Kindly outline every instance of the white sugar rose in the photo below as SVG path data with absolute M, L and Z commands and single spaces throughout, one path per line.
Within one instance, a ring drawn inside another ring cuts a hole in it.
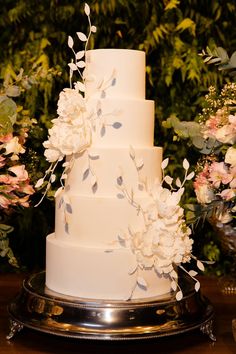
M 156 203 L 158 214 L 162 217 L 170 218 L 176 213 L 179 208 L 179 203 L 183 192 L 180 188 L 177 192 L 172 192 L 169 190 L 161 187 L 160 189 L 159 187 L 159 192 L 156 196 Z
M 236 165 L 236 148 L 232 147 L 229 147 L 225 155 L 225 163 L 229 164 L 233 167 L 235 167 Z
M 57 149 L 52 147 L 51 146 L 49 141 L 48 141 L 43 144 L 45 148 L 46 147 L 47 147 L 44 153 L 45 156 L 47 161 L 51 162 L 50 163 L 58 161 L 61 161 L 63 158 L 64 157 L 60 151 L 60 150 Z

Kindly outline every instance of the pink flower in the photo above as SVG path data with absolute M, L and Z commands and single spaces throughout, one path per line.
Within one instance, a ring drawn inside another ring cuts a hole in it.
M 224 144 L 233 144 L 236 142 L 236 138 L 235 129 L 232 125 L 228 124 L 227 124 L 218 129 L 215 134 L 215 138 L 220 142 Z
M 28 201 L 29 197 L 28 195 L 21 198 L 18 198 L 17 203 L 22 206 L 25 207 L 29 207 L 29 203 Z
M 235 197 L 235 193 L 233 189 L 227 189 L 223 190 L 219 195 L 223 198 L 221 199 L 228 200 L 229 200 Z
M 13 137 L 12 133 L 8 133 L 10 134 L 4 136 L 0 136 L 0 142 L 2 143 L 6 143 L 10 141 Z
M 3 208 L 8 208 L 11 203 L 11 200 L 10 199 L 5 197 L 4 195 L 0 193 L 0 207 Z
M 212 183 L 215 188 L 219 188 L 221 183 L 226 184 L 227 184 L 232 180 L 233 176 L 229 173 L 228 174 L 228 169 L 224 162 L 213 162 L 210 167 L 209 172 L 210 172 L 209 179 Z
M 214 190 L 209 182 L 209 165 L 206 163 L 202 171 L 197 175 L 195 180 L 193 184 L 195 192 L 197 199 L 200 204 L 207 204 L 213 201 L 215 198 Z
M 25 169 L 25 165 L 16 165 L 14 166 L 9 168 L 8 170 L 14 173 L 19 181 L 24 181 L 28 179 L 28 173 Z
M 229 115 L 228 119 L 231 125 L 232 125 L 235 130 L 236 128 L 236 115 Z
M 207 129 L 205 132 L 206 137 L 213 136 L 215 136 L 215 134 L 221 121 L 221 116 L 216 114 L 215 116 L 210 116 L 210 118 L 206 121 L 205 125 Z
M 18 191 L 26 194 L 31 195 L 35 192 L 33 187 L 27 182 L 23 182 L 25 183 L 21 183 L 18 189 Z
M 0 167 L 1 169 L 4 165 L 5 167 L 6 162 L 4 157 L 0 155 Z
M 213 190 L 210 186 L 209 184 L 199 184 L 194 183 L 194 187 L 196 196 L 199 203 L 202 204 L 206 204 L 210 203 L 215 199 L 215 195 Z
M 18 184 L 19 182 L 17 177 L 15 177 L 11 176 L 7 174 L 5 175 L 0 175 L 0 183 L 7 185 L 11 185 L 15 190 L 18 186 Z

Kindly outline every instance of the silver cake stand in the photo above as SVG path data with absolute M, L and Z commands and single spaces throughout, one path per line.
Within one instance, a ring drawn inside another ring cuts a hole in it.
M 140 300 L 116 301 L 95 300 L 66 296 L 51 291 L 45 285 L 45 271 L 33 275 L 23 282 L 22 288 L 19 294 L 9 306 L 10 324 L 10 333 L 6 338 L 10 339 L 25 326 L 32 329 L 59 336 L 85 339 L 106 340 L 129 340 L 153 338 L 176 335 L 195 329 L 199 329 L 214 341 L 215 337 L 212 332 L 214 312 L 211 303 L 200 292 L 195 292 L 192 278 L 182 275 L 180 277 L 180 285 L 184 294 L 182 301 L 176 301 L 174 293 L 160 297 Z

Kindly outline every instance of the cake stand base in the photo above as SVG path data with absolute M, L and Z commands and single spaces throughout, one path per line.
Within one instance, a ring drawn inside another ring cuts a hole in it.
M 21 291 L 14 301 L 9 305 L 10 325 L 10 332 L 7 338 L 11 339 L 14 335 L 25 327 L 55 335 L 74 338 L 102 340 L 128 340 L 153 338 L 176 335 L 195 329 L 199 329 L 214 341 L 215 337 L 212 332 L 214 312 L 211 303 L 201 293 L 194 290 L 194 284 L 191 278 L 183 275 L 180 276 L 180 285 L 184 295 L 182 300 L 176 301 L 174 293 L 155 298 L 124 301 L 95 300 L 66 296 L 49 290 L 45 285 L 45 271 L 33 275 L 23 282 Z

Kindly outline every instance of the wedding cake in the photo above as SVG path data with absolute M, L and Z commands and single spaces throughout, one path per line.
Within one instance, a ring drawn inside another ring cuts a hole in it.
M 139 270 L 139 277 L 143 276 L 148 286 L 136 286 L 138 276 L 132 271 L 136 264 L 136 257 L 132 251 L 122 246 L 119 237 L 122 232 L 130 227 L 134 230 L 144 229 L 143 217 L 130 202 L 119 193 L 119 177 L 125 180 L 126 190 L 131 192 L 143 204 L 148 203 L 148 198 L 140 186 L 140 180 L 147 185 L 153 185 L 156 179 L 161 180 L 162 148 L 153 146 L 154 126 L 154 101 L 145 100 L 145 53 L 141 51 L 117 49 L 100 49 L 87 51 L 86 68 L 86 87 L 85 96 L 88 114 L 96 116 L 91 136 L 91 144 L 86 150 L 73 157 L 64 190 L 56 198 L 56 216 L 55 233 L 47 237 L 46 276 L 46 285 L 51 289 L 60 293 L 80 297 L 98 299 L 128 299 L 132 293 L 132 298 L 143 298 L 165 294 L 170 291 L 170 280 L 165 276 L 159 275 L 152 267 Z M 131 152 L 135 155 L 135 160 L 130 156 Z M 65 211 L 66 205 L 70 212 Z
M 77 36 L 84 45 L 84 50 L 75 51 L 73 38 L 68 36 L 68 44 L 75 56 L 69 64 L 70 87 L 62 90 L 59 96 L 57 113 L 58 117 L 54 119 L 48 133 L 48 139 L 42 144 L 45 148 L 45 156 L 50 165 L 45 174 L 36 184 L 36 188 L 46 187 L 41 201 L 56 180 L 55 170 L 60 161 L 64 169 L 60 178 L 61 186 L 56 190 L 55 232 L 47 236 L 46 245 L 46 288 L 57 293 L 75 297 L 96 300 L 118 300 L 149 299 L 155 297 L 166 297 L 173 291 L 177 300 L 182 300 L 183 293 L 178 281 L 178 266 L 192 277 L 197 291 L 201 285 L 195 277 L 197 272 L 184 269 L 183 264 L 195 258 L 198 268 L 203 269 L 203 264 L 192 255 L 192 246 L 191 231 L 184 220 L 184 211 L 180 204 L 185 182 L 194 176 L 193 172 L 188 173 L 190 163 L 184 158 L 183 165 L 185 172 L 183 181 L 167 176 L 165 171 L 170 159 L 162 159 L 162 147 L 154 147 L 154 101 L 145 99 L 145 84 L 146 62 L 145 53 L 139 50 L 119 49 L 105 49 L 87 50 L 90 35 L 96 32 L 96 27 L 91 24 L 89 5 L 85 4 L 85 13 L 88 18 L 89 28 L 88 35 L 77 31 Z M 73 80 L 75 74 L 79 74 L 79 81 Z

